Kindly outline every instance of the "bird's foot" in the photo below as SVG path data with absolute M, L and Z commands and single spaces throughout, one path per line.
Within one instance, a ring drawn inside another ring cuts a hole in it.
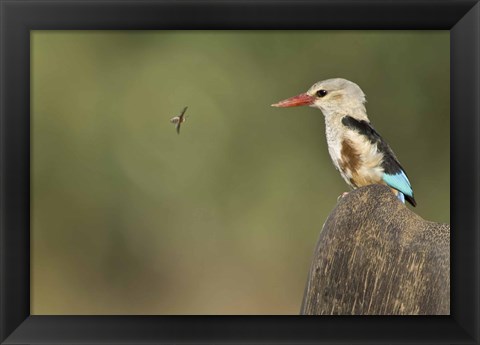
M 341 193 L 343 194 L 341 195 L 337 198 L 337 202 L 338 201 L 344 197 L 348 194 L 348 192 L 343 192 L 345 193 Z

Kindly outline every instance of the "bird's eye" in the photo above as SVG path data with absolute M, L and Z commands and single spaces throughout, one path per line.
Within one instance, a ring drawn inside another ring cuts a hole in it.
M 322 97 L 326 96 L 328 92 L 327 91 L 322 89 L 322 90 L 317 91 L 316 94 L 318 97 Z

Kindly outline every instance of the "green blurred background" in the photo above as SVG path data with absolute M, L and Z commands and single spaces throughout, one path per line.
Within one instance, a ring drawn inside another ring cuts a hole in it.
M 449 222 L 450 177 L 449 130 L 449 31 L 77 31 L 33 31 L 31 37 L 32 107 L 31 314 L 298 314 L 316 239 L 339 194 L 349 189 L 332 165 L 327 151 L 322 113 L 309 107 L 282 109 L 269 107 L 272 103 L 307 90 L 316 81 L 339 76 L 357 82 L 367 95 L 367 110 L 373 124 L 393 148 L 410 177 L 418 204 L 414 211 L 430 221 Z M 169 120 L 188 105 L 188 118 L 179 136 Z

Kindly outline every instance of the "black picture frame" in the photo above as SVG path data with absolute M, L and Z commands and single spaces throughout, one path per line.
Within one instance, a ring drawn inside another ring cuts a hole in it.
M 345 1 L 300 0 L 227 1 L 163 0 L 156 1 L 108 0 L 99 1 L 43 0 L 0 0 L 1 50 L 1 117 L 1 164 L 0 185 L 1 189 L 0 268 L 0 341 L 4 344 L 25 344 L 176 343 L 309 343 L 426 343 L 479 344 L 479 179 L 480 5 L 473 0 Z M 408 317 L 245 316 L 30 316 L 30 29 L 52 30 L 59 29 L 107 29 L 111 30 L 178 29 L 410 29 L 418 30 L 433 29 L 450 30 L 451 38 L 451 252 L 451 316 Z

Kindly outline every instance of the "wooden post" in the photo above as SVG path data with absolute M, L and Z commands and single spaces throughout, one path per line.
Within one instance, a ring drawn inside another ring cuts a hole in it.
M 352 191 L 339 202 L 326 221 L 320 234 L 314 254 L 301 308 L 301 314 L 312 315 L 335 315 L 342 314 L 365 315 L 448 315 L 450 311 L 450 225 L 426 221 L 398 201 L 389 188 L 381 185 L 372 185 Z

